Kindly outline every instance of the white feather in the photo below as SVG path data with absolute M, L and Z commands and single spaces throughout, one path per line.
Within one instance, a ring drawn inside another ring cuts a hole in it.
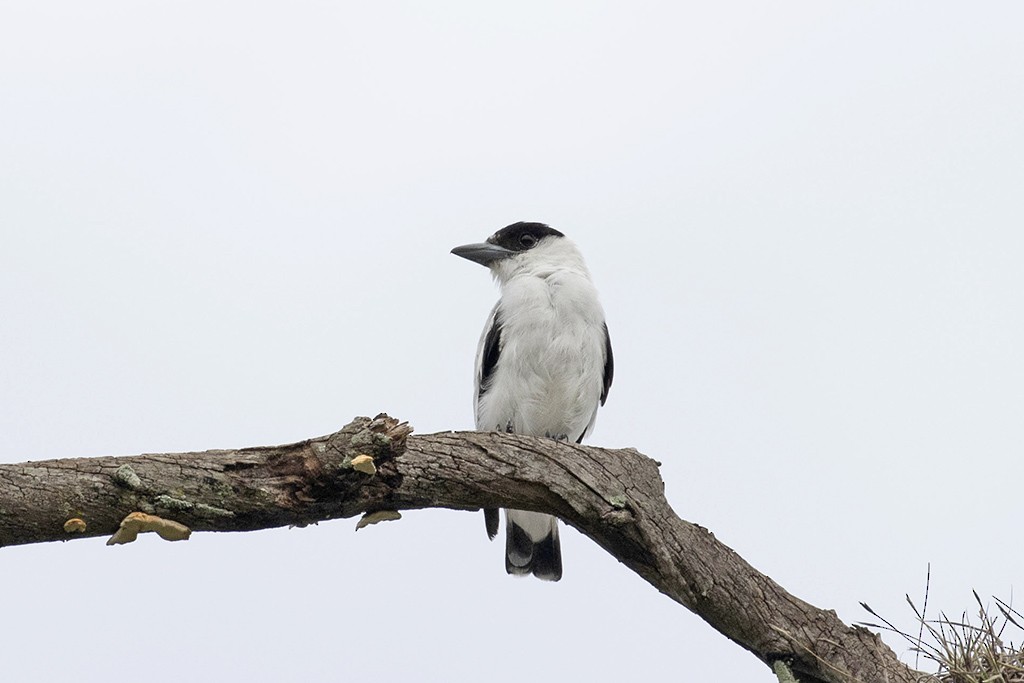
M 574 442 L 592 428 L 602 392 L 605 359 L 604 314 L 582 257 L 572 241 L 563 237 L 543 239 L 535 248 L 495 263 L 492 270 L 501 287 L 501 298 L 492 312 L 478 346 L 476 365 L 476 424 L 478 430 L 510 430 L 516 433 L 538 436 L 564 437 Z M 484 343 L 496 314 L 500 316 L 502 327 L 499 359 L 486 392 L 480 397 L 480 388 Z

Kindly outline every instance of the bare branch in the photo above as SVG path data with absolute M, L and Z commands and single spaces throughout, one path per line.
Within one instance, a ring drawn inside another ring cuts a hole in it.
M 709 530 L 678 518 L 664 498 L 658 463 L 632 449 L 611 450 L 501 433 L 453 432 L 411 437 L 408 426 L 384 415 L 358 419 L 334 434 L 284 446 L 186 453 L 56 460 L 0 466 L 0 546 L 113 535 L 131 513 L 140 512 L 160 518 L 151 527 L 158 532 L 170 521 L 193 531 L 242 531 L 309 523 L 342 517 L 432 507 L 470 510 L 485 507 L 511 507 L 555 514 L 585 534 L 667 596 L 680 603 L 770 666 L 782 660 L 800 681 L 911 683 L 921 676 L 904 665 L 870 630 L 844 625 L 832 610 L 821 610 L 794 597 L 717 540 Z

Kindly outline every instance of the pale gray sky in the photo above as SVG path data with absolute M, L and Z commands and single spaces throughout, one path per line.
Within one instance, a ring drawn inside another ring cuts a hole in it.
M 793 593 L 850 621 L 867 619 L 859 600 L 910 627 L 904 594 L 921 595 L 927 562 L 932 564 L 932 605 L 954 615 L 971 606 L 970 590 L 1010 598 L 1024 571 L 1020 543 L 1024 383 L 1024 48 L 1021 3 L 519 3 L 505 8 L 479 3 L 10 2 L 0 8 L 0 462 L 286 443 L 333 431 L 355 416 L 387 411 L 425 432 L 472 427 L 471 374 L 477 335 L 497 294 L 485 271 L 447 253 L 517 219 L 549 222 L 580 244 L 602 294 L 616 351 L 616 380 L 590 443 L 636 447 L 661 461 L 669 498 L 680 516 L 704 526 Z M 565 580 L 555 585 L 506 577 L 499 544 L 487 542 L 479 514 L 429 510 L 353 534 L 354 519 L 307 528 L 105 547 L 101 539 L 0 550 L 5 681 L 272 680 L 470 681 L 643 680 L 774 680 L 769 670 L 570 529 L 563 534 Z

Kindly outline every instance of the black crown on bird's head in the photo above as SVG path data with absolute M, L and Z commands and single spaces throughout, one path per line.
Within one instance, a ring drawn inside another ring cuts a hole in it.
M 564 237 L 563 233 L 545 224 L 536 222 L 525 222 L 521 221 L 502 228 L 485 241 L 488 243 L 503 247 L 512 251 L 525 251 L 531 249 L 544 237 Z

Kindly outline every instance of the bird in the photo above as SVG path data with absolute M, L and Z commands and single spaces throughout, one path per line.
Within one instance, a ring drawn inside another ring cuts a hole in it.
M 598 409 L 606 402 L 615 369 L 605 314 L 579 248 L 561 232 L 540 222 L 516 222 L 497 231 L 483 242 L 455 247 L 451 253 L 489 268 L 500 289 L 500 298 L 491 311 L 478 344 L 475 364 L 474 407 L 476 429 L 550 438 L 579 444 L 594 426 Z M 557 582 L 563 575 L 557 518 L 533 511 L 505 510 L 506 543 L 505 567 L 508 574 Z M 491 540 L 498 534 L 499 510 L 485 509 L 485 527 Z

